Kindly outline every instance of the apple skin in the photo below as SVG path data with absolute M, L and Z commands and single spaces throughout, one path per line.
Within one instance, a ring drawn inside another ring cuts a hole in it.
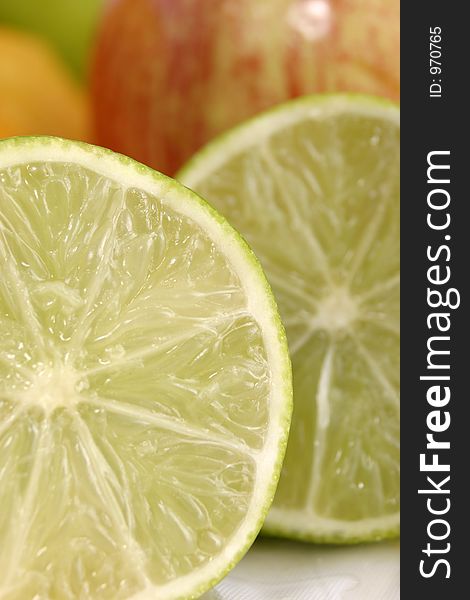
M 100 28 L 92 67 L 91 82 L 96 142 L 133 157 L 171 176 L 201 146 L 212 137 L 260 111 L 292 97 L 315 92 L 340 91 L 362 92 L 399 99 L 399 0 L 112 0 L 106 8 Z

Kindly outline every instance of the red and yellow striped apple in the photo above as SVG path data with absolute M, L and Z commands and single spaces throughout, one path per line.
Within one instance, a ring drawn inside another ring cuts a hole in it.
M 268 107 L 291 97 L 313 92 L 338 91 L 366 92 L 397 99 L 399 94 L 399 0 L 111 0 L 105 12 L 95 52 L 92 82 L 97 142 L 129 155 L 170 175 L 199 147 L 216 134 Z

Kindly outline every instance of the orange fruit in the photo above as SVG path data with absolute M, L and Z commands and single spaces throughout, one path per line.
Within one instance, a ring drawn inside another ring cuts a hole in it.
M 45 41 L 35 35 L 0 26 L 0 138 L 21 135 L 54 135 L 81 140 L 89 140 L 89 108 L 87 95 Z

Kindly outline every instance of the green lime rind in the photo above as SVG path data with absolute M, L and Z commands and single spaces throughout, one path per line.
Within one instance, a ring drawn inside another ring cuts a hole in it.
M 303 542 L 321 544 L 344 545 L 354 545 L 362 543 L 378 542 L 391 539 L 396 539 L 400 537 L 400 528 L 399 515 L 396 515 L 395 523 L 391 525 L 373 527 L 364 531 L 359 534 L 351 534 L 346 528 L 342 531 L 330 532 L 324 534 L 311 532 L 286 526 L 278 525 L 272 523 L 263 525 L 262 531 L 262 535 L 267 537 L 291 539 Z
M 327 93 L 306 95 L 295 99 L 284 102 L 260 114 L 256 115 L 214 138 L 193 155 L 179 170 L 175 176 L 176 180 L 183 182 L 191 180 L 192 185 L 196 181 L 203 179 L 205 173 L 224 163 L 232 150 L 244 149 L 257 145 L 259 139 L 257 134 L 265 132 L 273 133 L 289 124 L 294 123 L 313 110 L 322 113 L 325 117 L 340 112 L 347 102 L 348 107 L 354 107 L 364 114 L 376 113 L 387 114 L 394 120 L 399 121 L 399 105 L 389 99 L 358 93 Z

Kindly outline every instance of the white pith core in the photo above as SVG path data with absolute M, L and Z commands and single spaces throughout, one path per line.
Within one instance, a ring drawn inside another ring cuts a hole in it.
M 318 330 L 324 330 L 333 333 L 348 329 L 351 327 L 357 318 L 359 313 L 358 303 L 345 287 L 337 287 L 331 291 L 328 295 L 319 300 L 316 313 L 312 320 L 312 328 Z
M 54 410 L 60 407 L 75 407 L 81 398 L 80 393 L 88 388 L 88 380 L 70 367 L 59 363 L 52 366 L 43 368 L 31 373 L 31 377 L 30 382 L 26 389 L 15 392 L 11 391 L 11 397 L 16 396 L 20 405 L 26 407 L 40 406 L 46 415 L 50 415 Z

